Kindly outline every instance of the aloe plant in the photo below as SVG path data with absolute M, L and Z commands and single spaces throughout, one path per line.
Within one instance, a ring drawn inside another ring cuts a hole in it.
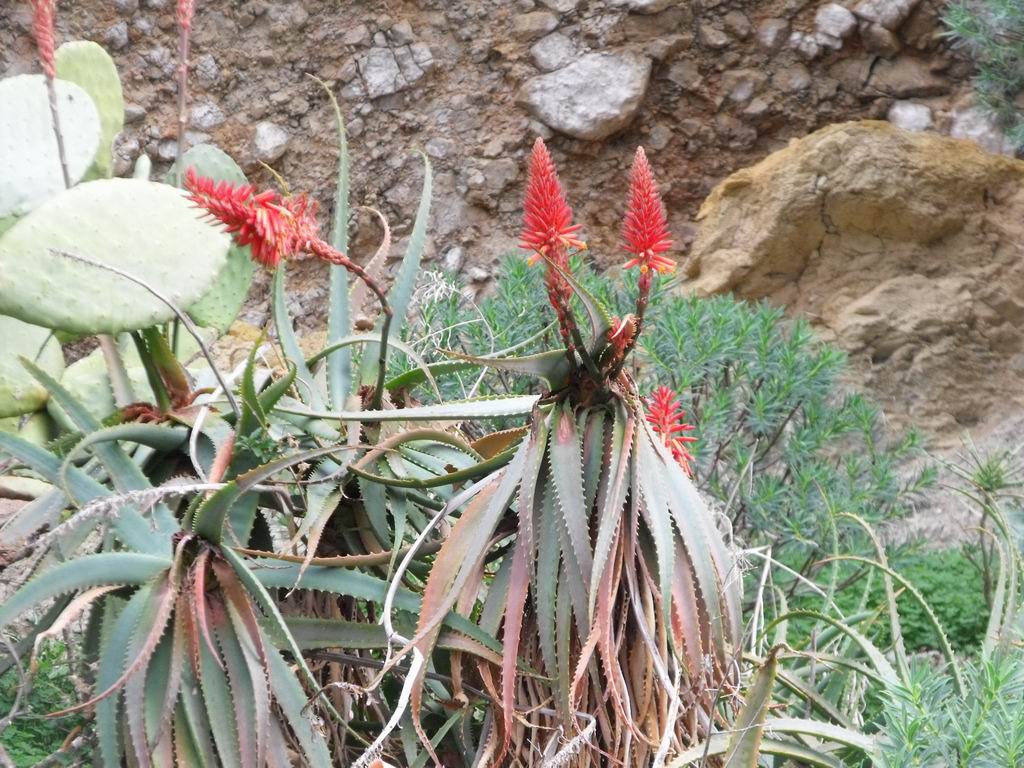
M 744 642 L 741 561 L 690 478 L 692 438 L 676 393 L 639 391 L 630 364 L 648 321 L 655 274 L 674 270 L 666 217 L 645 153 L 635 155 L 623 234 L 636 305 L 617 318 L 576 278 L 571 265 L 586 249 L 543 141 L 534 145 L 524 208 L 523 242 L 553 309 L 556 345 L 527 355 L 472 356 L 442 349 L 442 362 L 426 363 L 397 325 L 411 310 L 430 214 L 431 167 L 424 157 L 421 198 L 405 255 L 387 291 L 382 265 L 389 238 L 363 266 L 348 250 L 349 153 L 338 104 L 338 184 L 331 235 L 322 235 L 316 204 L 306 195 L 254 189 L 225 155 L 209 148 L 180 153 L 166 185 L 152 182 L 144 162 L 133 179 L 79 179 L 104 172 L 109 99 L 93 95 L 98 137 L 79 152 L 60 111 L 50 110 L 52 176 L 19 199 L 0 237 L 0 311 L 41 328 L 24 336 L 48 344 L 51 330 L 100 335 L 100 353 L 64 371 L 25 349 L 13 369 L 36 400 L 17 404 L 19 432 L 0 429 L 1 466 L 32 486 L 32 499 L 0 528 L 2 550 L 26 557 L 28 578 L 0 608 L 0 631 L 9 635 L 0 664 L 31 669 L 46 643 L 81 620 L 84 635 L 73 664 L 90 690 L 78 703 L 50 716 L 89 711 L 97 761 L 104 765 L 415 765 L 680 765 L 722 754 L 729 765 L 752 766 L 766 754 L 822 765 L 876 754 L 877 740 L 858 731 L 839 700 L 846 688 L 813 677 L 823 659 L 890 687 L 909 668 L 897 643 L 893 661 L 858 630 L 859 618 L 786 609 L 783 589 L 770 617 L 762 594 Z M 272 271 L 271 326 L 236 371 L 220 370 L 196 319 L 223 329 L 237 310 L 256 264 Z M 304 356 L 286 308 L 287 269 L 298 255 L 318 259 L 330 272 L 328 339 L 319 352 Z M 445 378 L 487 369 L 527 381 L 524 394 L 447 399 Z M 52 1 L 37 0 L 35 32 L 44 68 L 43 93 L 59 93 L 60 57 L 53 52 Z M 1017 576 L 1008 559 L 990 639 L 994 648 L 1014 613 Z M 857 563 L 878 572 L 893 603 L 897 587 L 920 600 L 879 549 Z M 184 115 L 192 2 L 181 0 L 179 114 Z M 794 650 L 787 645 L 787 621 L 815 621 L 815 648 Z M 60 434 L 30 441 L 27 428 L 44 402 Z M 350 309 L 366 296 L 377 313 L 356 329 Z M 202 362 L 187 364 L 186 334 Z M 83 93 L 97 95 L 92 78 L 81 78 Z M 130 207 L 133 221 L 110 222 Z

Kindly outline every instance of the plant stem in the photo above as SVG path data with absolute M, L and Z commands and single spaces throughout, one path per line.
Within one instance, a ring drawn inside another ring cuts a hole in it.
M 327 262 L 342 267 L 359 278 L 378 299 L 383 316 L 378 354 L 378 373 L 370 408 L 375 411 L 382 406 L 384 386 L 386 379 L 386 369 L 388 342 L 393 314 L 385 293 L 377 281 L 360 266 L 339 251 L 321 240 L 313 240 L 306 246 L 311 254 Z
M 190 30 L 188 25 L 180 25 L 178 53 L 178 123 L 176 157 L 177 177 L 174 182 L 179 185 L 184 170 L 181 166 L 181 159 L 184 153 L 185 133 L 188 121 L 187 112 L 188 90 L 188 59 L 190 47 Z
M 52 125 L 58 149 L 58 154 L 60 162 L 65 188 L 71 188 L 72 182 L 68 166 L 62 131 L 61 131 L 56 88 L 55 83 L 55 78 L 48 75 L 46 78 Z

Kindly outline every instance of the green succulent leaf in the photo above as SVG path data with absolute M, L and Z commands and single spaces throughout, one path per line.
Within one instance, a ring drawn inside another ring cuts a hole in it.
M 180 307 L 191 305 L 207 291 L 226 261 L 230 238 L 202 221 L 181 192 L 166 185 L 130 179 L 107 179 L 87 182 L 48 199 L 6 232 L 0 243 L 0 271 L 4 276 L 4 290 L 0 292 L 0 311 L 35 325 L 85 334 L 109 333 L 146 328 L 174 319 L 174 311 L 142 287 L 114 273 L 73 259 L 78 256 L 119 269 L 153 286 Z
M 33 578 L 6 600 L 0 608 L 0 629 L 7 626 L 21 614 L 40 605 L 49 599 L 99 586 L 114 585 L 141 585 L 165 570 L 171 565 L 167 558 L 152 555 L 122 552 L 88 555 L 58 564 Z

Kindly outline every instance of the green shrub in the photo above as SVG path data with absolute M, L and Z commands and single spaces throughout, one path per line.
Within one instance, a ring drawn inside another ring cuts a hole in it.
M 978 69 L 974 82 L 975 89 L 981 103 L 997 118 L 1016 148 L 1024 147 L 1024 112 L 1021 108 L 1021 96 L 1024 92 L 1024 4 L 1017 0 L 955 0 L 946 10 L 944 20 L 954 41 L 968 50 Z
M 956 693 L 952 677 L 947 670 L 935 668 L 923 662 L 913 664 L 906 679 L 898 685 L 891 686 L 886 695 L 883 716 L 880 764 L 886 768 L 911 768 L 917 766 L 941 766 L 951 768 L 1000 768 L 1024 765 L 1024 658 L 1018 649 L 969 665 L 965 670 L 966 690 L 962 696 Z
M 699 486 L 720 501 L 736 532 L 747 544 L 781 547 L 804 555 L 798 569 L 832 548 L 832 510 L 854 512 L 873 524 L 904 515 L 909 495 L 934 479 L 930 469 L 906 482 L 898 476 L 897 465 L 920 452 L 920 437 L 913 431 L 899 437 L 885 433 L 878 409 L 860 394 L 845 392 L 841 382 L 846 360 L 839 350 L 815 340 L 805 321 L 784 321 L 782 311 L 765 303 L 752 304 L 725 297 L 698 299 L 678 295 L 666 279 L 656 283 L 657 303 L 641 341 L 641 360 L 634 372 L 642 393 L 664 384 L 679 392 L 697 434 L 695 473 Z M 427 340 L 423 353 L 435 345 L 479 355 L 515 347 L 518 355 L 539 351 L 558 334 L 540 309 L 545 303 L 542 270 L 528 266 L 521 254 L 507 256 L 497 276 L 495 292 L 475 305 L 461 294 L 456 284 L 440 273 L 432 275 L 418 296 L 420 313 L 415 329 Z M 633 281 L 619 279 L 615 271 L 601 276 L 578 262 L 573 267 L 582 282 L 614 311 L 625 312 L 635 303 Z M 478 382 L 481 394 L 520 392 L 523 380 L 497 374 Z M 478 374 L 474 370 L 453 385 L 472 391 Z
M 891 556 L 891 565 L 921 592 L 940 621 L 952 646 L 958 653 L 975 654 L 984 636 L 988 615 L 980 571 L 959 548 Z M 938 638 L 922 606 L 905 593 L 898 601 L 903 637 L 908 652 L 938 650 Z M 885 616 L 886 597 L 883 582 L 876 574 L 871 580 L 859 578 L 835 596 L 836 604 L 845 615 L 851 615 L 862 609 L 880 611 L 880 618 Z M 883 648 L 892 643 L 889 623 L 880 619 L 868 633 Z M 840 569 L 840 583 L 865 573 L 851 564 Z M 793 602 L 794 607 L 816 608 L 820 602 L 818 598 L 806 595 Z M 813 622 L 806 621 L 793 626 L 809 629 Z
M 70 732 L 81 722 L 81 718 L 43 719 L 43 715 L 69 706 L 77 700 L 77 694 L 69 672 L 68 657 L 64 643 L 54 643 L 44 648 L 38 659 L 38 667 L 32 678 L 32 684 L 27 696 L 23 695 L 17 710 L 24 716 L 13 720 L 0 734 L 0 744 L 15 765 L 21 767 L 35 766 L 59 750 Z M 6 715 L 15 703 L 20 680 L 17 668 L 11 668 L 0 677 L 0 710 Z

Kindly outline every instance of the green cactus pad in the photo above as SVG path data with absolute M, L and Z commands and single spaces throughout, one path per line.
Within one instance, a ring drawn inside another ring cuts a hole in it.
M 112 333 L 149 327 L 173 319 L 173 310 L 142 287 L 115 273 L 62 256 L 59 252 L 71 253 L 120 269 L 145 282 L 180 307 L 188 307 L 208 291 L 225 262 L 231 239 L 204 221 L 180 191 L 164 184 L 130 179 L 104 179 L 85 183 L 48 200 L 26 216 L 0 238 L 0 312 L 46 327 L 81 333 Z
M 200 325 L 217 329 L 221 333 L 226 332 L 240 310 L 248 293 L 255 267 L 249 247 L 232 246 L 225 264 L 210 290 L 197 302 L 188 308 L 189 315 Z M 191 167 L 200 175 L 219 181 L 226 181 L 236 184 L 243 184 L 247 182 L 245 175 L 229 155 L 211 145 L 197 145 L 184 154 L 180 165 L 176 162 L 165 177 L 168 183 L 180 183 L 184 176 L 184 171 Z
M 18 358 L 25 357 L 36 362 L 45 370 L 58 378 L 64 369 L 63 355 L 59 344 L 48 329 L 28 324 L 14 318 L 0 315 L 0 396 L 0 417 L 12 417 L 37 411 L 43 407 L 49 394 L 28 372 Z
M 60 45 L 55 55 L 57 78 L 71 82 L 81 87 L 92 99 L 98 111 L 101 129 L 99 144 L 91 167 L 84 179 L 108 178 L 112 175 L 113 165 L 112 147 L 114 139 L 124 126 L 124 102 L 120 79 L 114 62 L 102 47 L 92 41 L 74 41 Z
M 61 378 L 61 384 L 100 421 L 115 413 L 116 406 L 111 385 L 102 351 L 96 348 L 92 353 L 70 365 Z M 138 401 L 153 401 L 154 396 L 141 361 L 132 343 L 128 341 L 119 345 L 134 395 Z M 75 428 L 70 418 L 56 401 L 52 399 L 47 404 L 47 412 L 61 428 L 72 432 Z
M 0 217 L 21 216 L 48 198 L 65 189 L 56 138 L 53 129 L 47 85 L 43 75 L 20 75 L 0 80 Z M 76 183 L 83 178 L 95 158 L 100 139 L 100 119 L 95 105 L 87 93 L 74 83 L 58 80 L 55 84 L 60 122 L 68 168 L 72 183 Z
M 100 349 L 96 350 L 67 367 L 61 379 L 61 384 L 73 395 L 100 421 L 114 414 L 116 406 L 105 360 Z M 136 347 L 127 334 L 122 334 L 117 344 L 135 397 L 138 401 L 153 402 L 155 397 Z M 47 411 L 57 425 L 65 431 L 74 431 L 74 424 L 57 402 L 52 399 L 47 402 Z M 185 334 L 179 339 L 178 359 L 186 361 L 195 356 L 200 348 L 191 335 Z M 205 359 L 201 357 L 189 366 L 190 372 L 195 376 L 210 368 Z
M 54 426 L 53 421 L 45 411 L 39 411 L 25 417 L 21 416 L 0 418 L 0 431 L 14 434 L 36 445 L 44 445 L 54 437 Z

